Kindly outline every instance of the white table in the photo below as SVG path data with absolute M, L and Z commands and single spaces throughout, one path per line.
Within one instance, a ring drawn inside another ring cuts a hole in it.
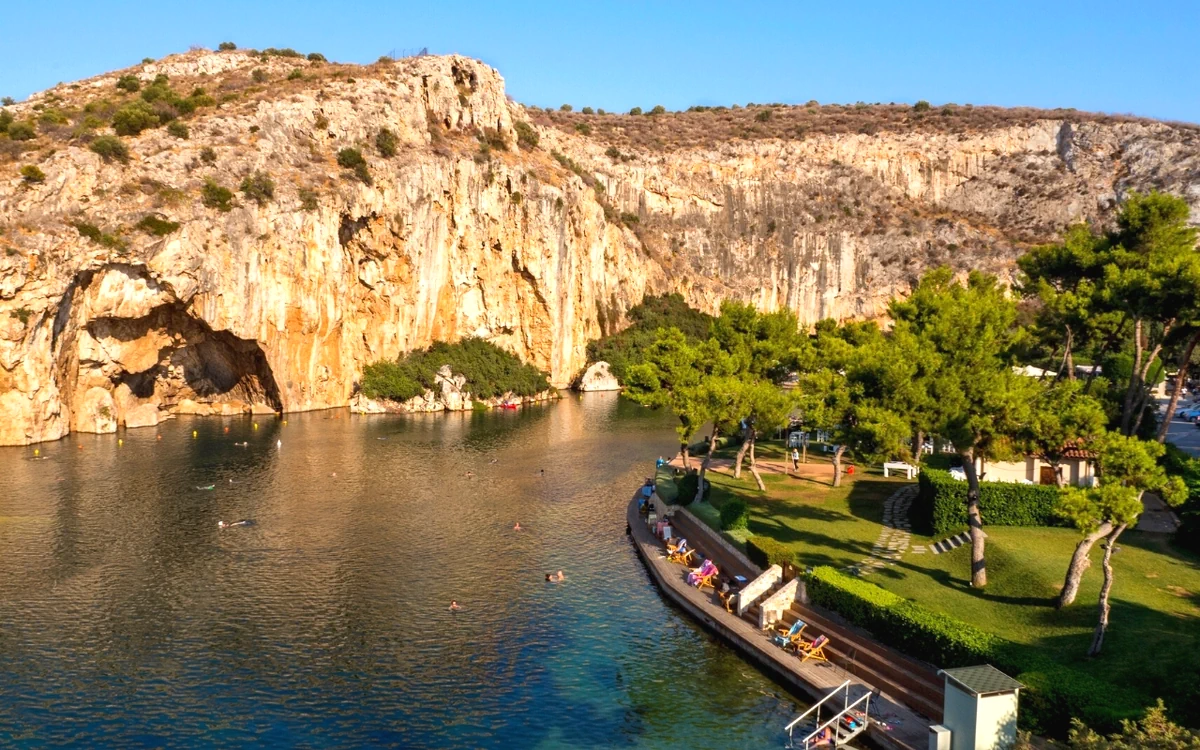
M 905 474 L 908 479 L 912 480 L 917 472 L 917 468 L 905 462 L 885 462 L 883 465 L 883 472 L 885 477 L 889 477 L 891 471 L 901 472 Z

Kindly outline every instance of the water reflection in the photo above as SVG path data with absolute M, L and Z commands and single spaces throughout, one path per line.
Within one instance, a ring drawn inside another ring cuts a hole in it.
M 4 489 L 0 496 L 0 744 L 20 746 L 108 744 L 187 747 L 262 744 L 321 747 L 380 745 L 423 747 L 775 747 L 794 705 L 780 690 L 660 601 L 624 536 L 624 503 L 652 459 L 675 446 L 670 419 L 599 394 L 514 412 L 404 417 L 356 417 L 334 412 L 277 418 L 185 419 L 116 437 L 79 435 L 40 448 L 43 460 L 32 460 L 32 449 L 0 449 Z M 220 531 L 216 521 L 254 518 L 255 526 Z M 542 574 L 565 569 L 568 581 L 548 586 Z M 451 598 L 464 605 L 460 613 L 447 611 Z

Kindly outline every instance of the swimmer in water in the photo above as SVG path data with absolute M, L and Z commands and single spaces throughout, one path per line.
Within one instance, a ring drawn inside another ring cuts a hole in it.
M 467 471 L 465 475 L 468 478 L 473 478 L 475 473 L 471 471 Z
M 250 526 L 254 524 L 253 520 L 244 519 L 233 522 L 218 521 L 218 527 L 223 530 L 229 528 Z
M 522 528 L 519 522 L 516 522 L 513 528 L 514 531 L 520 531 L 523 529 Z
M 558 570 L 556 576 L 556 580 L 560 582 L 564 581 L 565 580 L 565 576 L 562 570 Z
M 456 600 L 452 600 L 452 601 L 449 607 L 450 612 L 462 610 L 460 606 Z

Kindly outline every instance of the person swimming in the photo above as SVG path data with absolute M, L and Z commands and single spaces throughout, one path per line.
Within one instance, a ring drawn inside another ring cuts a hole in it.
M 254 520 L 245 519 L 244 519 L 233 522 L 218 521 L 218 525 L 219 529 L 251 526 L 255 524 Z
M 565 576 L 562 570 L 558 570 L 556 574 L 556 580 L 560 582 L 564 581 L 565 580 Z
M 456 600 L 452 600 L 448 610 L 454 612 L 462 609 Z
M 515 522 L 513 529 L 515 531 L 520 531 L 523 529 L 522 528 L 519 522 Z

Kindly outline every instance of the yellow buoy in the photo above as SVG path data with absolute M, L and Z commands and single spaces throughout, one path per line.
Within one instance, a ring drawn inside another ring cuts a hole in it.
M 285 426 L 287 425 L 287 419 L 283 420 L 282 424 Z
M 40 449 L 36 449 L 35 447 L 34 453 L 35 457 L 40 455 Z
M 118 444 L 119 446 L 123 446 L 123 439 L 118 439 Z
M 194 429 L 192 434 L 194 439 L 195 438 L 198 436 L 198 431 L 195 430 Z
M 258 423 L 253 423 L 253 429 L 258 429 Z

